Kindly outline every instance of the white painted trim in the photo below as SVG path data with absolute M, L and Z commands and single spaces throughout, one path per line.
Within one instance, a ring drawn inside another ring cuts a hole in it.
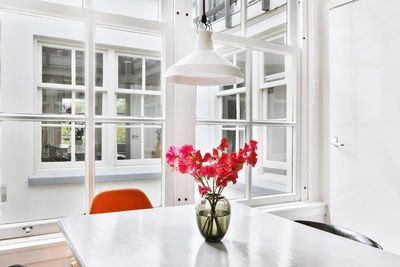
M 258 207 L 257 209 L 282 217 L 293 220 L 308 219 L 326 217 L 327 211 L 327 204 L 323 202 L 313 202 L 305 201 L 303 202 L 287 203 L 285 204 L 271 205 L 267 207 Z

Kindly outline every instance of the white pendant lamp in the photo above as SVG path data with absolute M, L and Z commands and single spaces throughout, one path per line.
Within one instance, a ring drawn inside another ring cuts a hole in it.
M 198 31 L 197 40 L 197 47 L 194 51 L 172 66 L 167 70 L 166 75 L 167 81 L 177 84 L 209 86 L 230 85 L 244 82 L 244 77 L 240 69 L 223 57 L 213 51 L 212 32 L 207 28 L 211 28 L 209 23 L 206 18 L 204 8 L 201 22 L 207 27 L 206 30 L 202 30 Z

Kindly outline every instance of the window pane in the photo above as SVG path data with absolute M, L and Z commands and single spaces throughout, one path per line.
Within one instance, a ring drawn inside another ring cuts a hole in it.
M 233 64 L 234 63 L 233 54 L 229 54 L 231 55 L 224 57 Z M 221 88 L 222 90 L 226 90 L 233 89 L 233 85 L 225 85 L 227 86 L 222 86 Z
M 223 137 L 228 137 L 229 147 L 228 152 L 230 152 L 238 149 L 239 147 L 237 145 L 239 141 L 241 148 L 244 145 L 245 127 L 239 126 L 234 127 L 217 125 L 196 125 L 196 149 L 200 149 L 203 155 L 207 152 L 212 153 L 212 149 L 217 147 L 220 143 Z M 228 186 L 224 190 L 222 194 L 230 199 L 241 198 L 245 197 L 245 184 L 246 168 L 242 168 L 244 169 L 239 172 L 239 177 L 236 184 L 229 183 Z M 197 183 L 196 186 L 195 191 L 198 195 Z M 236 135 L 236 130 L 239 133 Z M 239 138 L 237 140 L 236 136 Z
M 234 151 L 236 151 L 237 144 L 236 139 L 236 132 L 233 128 L 233 130 L 226 130 L 226 129 L 222 131 L 222 136 L 223 138 L 227 138 L 230 145 L 228 149 L 227 150 L 228 153 L 230 153 Z
M 43 126 L 41 130 L 42 136 L 41 162 L 69 161 L 71 161 L 70 151 L 71 145 L 71 127 L 65 126 L 64 127 L 60 125 L 61 126 Z
M 103 93 L 96 93 L 95 98 L 95 115 L 102 115 L 103 111 Z
M 255 137 L 254 139 L 258 141 L 258 153 L 259 155 L 258 162 L 253 172 L 252 187 L 252 192 L 253 196 L 262 196 L 280 194 L 293 192 L 293 153 L 292 149 L 293 137 L 292 127 L 276 126 L 255 126 L 253 133 Z
M 75 95 L 75 114 L 80 115 L 86 114 L 85 113 L 85 93 L 81 92 L 76 92 Z
M 102 160 L 102 128 L 95 128 L 95 160 Z
M 205 12 L 206 10 L 208 20 L 212 23 L 213 31 L 224 31 L 229 29 L 231 34 L 239 35 L 240 33 L 241 9 L 241 0 L 236 0 L 230 1 L 230 5 L 227 12 L 225 9 L 226 0 L 213 0 L 209 1 L 205 1 Z M 203 10 L 202 1 L 192 0 L 192 17 L 195 25 L 201 17 Z
M 267 91 L 267 112 L 266 116 L 264 115 L 268 119 L 286 119 L 286 101 L 287 97 L 286 92 L 286 85 L 282 85 L 282 86 L 273 87 L 266 89 Z
M 142 136 L 140 127 L 130 128 L 129 127 L 117 126 L 117 160 L 137 159 L 141 159 L 141 152 Z
M 144 116 L 149 117 L 161 117 L 161 97 L 159 96 L 148 95 L 144 95 Z
M 85 128 L 81 125 L 76 125 L 75 128 L 75 160 L 78 161 L 84 161 L 85 159 Z
M 244 76 L 246 76 L 246 53 L 247 52 L 243 51 L 236 54 L 236 66 L 239 67 L 239 68 Z M 237 85 L 237 88 L 245 87 L 246 85 L 246 81 L 243 82 Z
M 141 116 L 141 95 L 133 94 L 117 94 L 116 97 L 116 111 L 117 115 L 122 116 L 137 116 L 137 117 Z
M 161 128 L 144 128 L 144 158 L 161 158 L 161 143 L 162 135 Z
M 72 95 L 71 91 L 55 90 L 42 89 L 42 113 L 45 114 L 71 114 L 72 110 Z
M 158 91 L 162 88 L 160 88 L 161 80 L 161 62 L 158 60 L 145 59 L 146 69 L 146 85 L 145 89 L 148 90 L 154 90 Z
M 67 49 L 54 48 L 50 47 L 42 46 L 42 82 L 45 83 L 68 84 L 71 84 L 71 55 L 72 51 Z
M 84 180 L 85 173 L 84 162 L 74 166 L 69 153 L 71 146 L 71 125 L 67 122 L 31 122 L 4 121 L 0 123 L 1 131 L 1 156 L 2 166 L 0 170 L 3 184 L 7 185 L 7 201 L 1 204 L 1 217 L 2 223 L 10 223 L 48 219 L 83 214 L 85 201 Z
M 115 0 L 111 1 L 107 0 L 93 0 L 93 6 L 94 10 L 95 10 L 122 15 L 139 18 L 158 21 L 159 19 L 159 6 L 160 0 Z
M 268 1 L 246 0 L 248 2 L 247 17 L 247 36 L 259 39 L 272 40 L 272 42 L 276 42 L 276 35 L 282 35 L 286 36 L 287 28 L 287 0 L 272 0 Z M 263 3 L 268 4 L 263 7 Z
M 142 60 L 143 59 L 139 58 L 120 56 L 118 58 L 118 88 L 125 89 L 135 89 L 142 90 Z
M 76 85 L 84 85 L 85 83 L 85 55 L 83 51 L 81 51 L 77 50 L 76 52 L 75 50 L 76 66 Z
M 245 93 L 241 93 L 240 96 L 240 119 L 242 120 L 246 120 L 246 95 Z
M 160 124 L 126 124 L 102 123 L 103 130 L 108 128 L 114 130 L 117 135 L 117 155 L 113 155 L 117 160 L 116 164 L 105 168 L 96 166 L 95 173 L 95 190 L 96 194 L 103 191 L 117 189 L 136 188 L 142 190 L 148 197 L 154 207 L 159 207 L 161 203 L 162 190 L 161 183 L 161 165 L 162 129 Z M 109 156 L 104 153 L 105 158 Z
M 75 53 L 76 55 L 76 85 L 85 85 L 85 55 L 84 51 L 77 50 Z M 103 85 L 103 54 L 101 53 L 96 53 L 95 64 L 96 64 L 95 81 L 95 86 L 100 87 L 104 86 Z
M 264 63 L 264 82 L 270 82 L 282 79 L 286 78 L 285 77 L 285 56 L 266 52 L 264 52 L 264 57 L 263 55 Z
M 0 13 L 1 25 L 1 31 L 2 37 L 0 41 L 1 51 L 1 71 L 0 112 L 8 113 L 41 114 L 45 113 L 50 114 L 65 114 L 65 110 L 58 109 L 48 106 L 43 109 L 41 96 L 43 88 L 47 88 L 57 84 L 59 88 L 64 87 L 71 87 L 75 81 L 71 81 L 72 77 L 72 50 L 65 47 L 58 48 L 59 45 L 52 41 L 62 39 L 79 41 L 83 43 L 85 40 L 85 23 L 65 19 L 30 15 L 12 12 L 8 12 L 4 10 Z M 40 87 L 37 87 L 36 80 Z M 42 36 L 46 36 L 45 40 Z
M 222 96 L 222 119 L 237 119 L 236 115 L 237 113 L 236 98 L 236 94 L 232 95 L 226 96 Z
M 100 87 L 104 86 L 103 85 L 103 53 L 96 53 L 96 65 L 95 82 L 95 86 Z

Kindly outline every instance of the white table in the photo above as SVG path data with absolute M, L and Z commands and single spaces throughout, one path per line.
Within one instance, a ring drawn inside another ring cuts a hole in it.
M 73 253 L 81 266 L 95 267 L 166 266 L 180 267 L 193 266 L 219 267 L 228 266 L 298 266 L 317 267 L 330 266 L 334 267 L 353 266 L 373 267 L 394 266 L 400 266 L 400 256 L 390 253 L 350 240 L 327 233 L 263 212 L 236 203 L 232 203 L 231 223 L 227 234 L 220 243 L 206 243 L 198 231 L 195 219 L 194 206 L 186 206 L 82 216 L 68 217 L 60 219 L 59 224 Z

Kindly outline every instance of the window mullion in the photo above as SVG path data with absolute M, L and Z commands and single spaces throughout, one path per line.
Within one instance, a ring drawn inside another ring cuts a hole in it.
M 85 57 L 87 64 L 85 64 L 85 82 L 87 90 L 85 94 L 86 104 L 86 110 L 88 117 L 86 125 L 86 153 L 85 164 L 86 174 L 85 185 L 87 201 L 86 202 L 86 212 L 88 212 L 90 208 L 94 195 L 94 190 L 95 182 L 94 178 L 95 168 L 94 163 L 95 165 L 95 143 L 94 145 L 95 131 L 94 127 L 95 125 L 94 120 L 95 104 L 94 106 L 95 96 L 95 75 L 94 71 L 95 69 L 95 44 L 94 40 L 95 28 L 95 24 L 93 20 L 88 20 L 86 23 L 86 49 Z
M 75 155 L 75 150 L 76 146 L 75 145 L 76 135 L 76 131 L 75 122 L 72 122 L 70 126 L 71 135 L 70 136 L 71 140 L 70 141 L 70 150 L 71 156 L 70 154 L 71 162 L 71 163 L 75 163 L 76 162 Z
M 246 93 L 247 101 L 249 108 L 247 109 L 248 113 L 249 125 L 247 130 L 248 134 L 248 139 L 251 140 L 253 139 L 253 82 L 252 77 L 253 67 L 252 65 L 253 59 L 252 57 L 253 51 L 250 47 L 246 51 L 246 71 L 245 75 L 246 83 Z M 253 169 L 247 166 L 246 178 L 245 191 L 245 197 L 251 201 L 252 195 L 252 179 Z M 243 1 L 246 2 L 248 1 Z
M 72 86 L 76 86 L 76 49 L 72 49 L 71 54 L 71 84 Z

